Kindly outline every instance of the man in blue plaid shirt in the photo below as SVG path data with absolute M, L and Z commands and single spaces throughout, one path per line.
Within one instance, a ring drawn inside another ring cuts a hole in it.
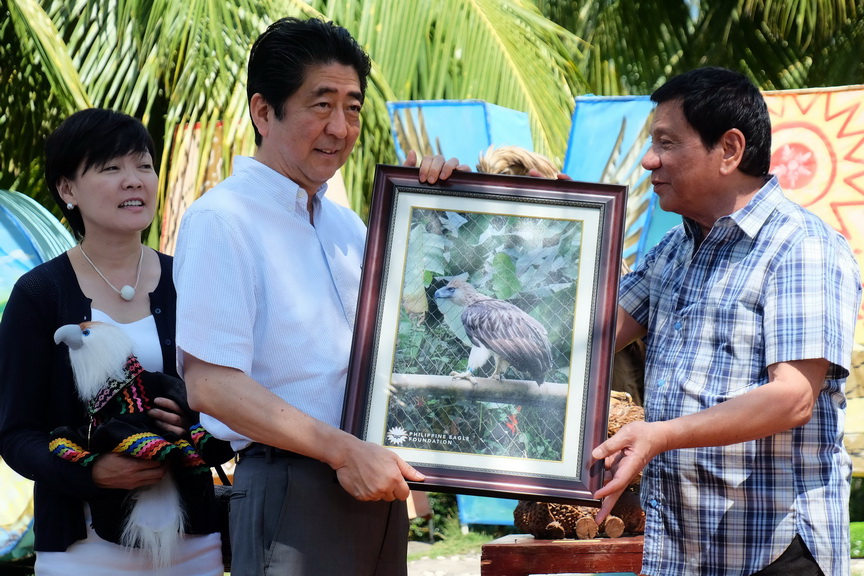
M 651 95 L 657 105 L 651 127 L 652 143 L 643 160 L 663 209 L 683 215 L 683 224 L 671 230 L 621 282 L 617 331 L 618 349 L 640 337 L 646 338 L 645 422 L 632 423 L 594 450 L 593 457 L 605 459 L 613 479 L 595 495 L 604 500 L 597 522 L 605 517 L 630 479 L 643 469 L 641 496 L 646 518 L 643 573 L 650 575 L 811 575 L 848 576 L 849 572 L 849 494 L 851 462 L 843 446 L 845 407 L 844 385 L 849 369 L 854 329 L 862 290 L 858 266 L 845 239 L 810 212 L 788 200 L 769 171 L 771 132 L 768 110 L 758 89 L 741 74 L 718 68 L 703 68 L 675 77 Z

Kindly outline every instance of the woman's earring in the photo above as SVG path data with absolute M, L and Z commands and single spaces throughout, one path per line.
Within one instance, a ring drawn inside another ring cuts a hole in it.
M 75 207 L 75 205 L 70 202 L 66 204 L 67 210 L 73 210 Z

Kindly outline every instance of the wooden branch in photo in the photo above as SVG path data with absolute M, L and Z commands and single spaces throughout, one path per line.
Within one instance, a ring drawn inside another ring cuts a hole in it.
M 455 379 L 451 376 L 435 375 L 399 374 L 393 373 L 391 383 L 394 389 L 408 391 L 426 390 L 440 395 L 445 394 L 457 395 L 461 398 L 484 401 L 517 404 L 537 404 L 552 403 L 559 404 L 566 399 L 568 388 L 567 384 L 545 382 L 539 386 L 532 380 L 516 380 L 475 377 L 476 384 L 463 379 Z

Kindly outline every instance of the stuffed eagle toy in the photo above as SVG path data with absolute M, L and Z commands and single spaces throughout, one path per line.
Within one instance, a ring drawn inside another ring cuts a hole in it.
M 201 453 L 211 462 L 220 463 L 231 457 L 230 446 L 215 440 L 198 423 L 198 415 L 188 407 L 183 380 L 163 373 L 144 371 L 132 351 L 132 342 L 122 330 L 114 325 L 97 322 L 61 326 L 54 334 L 55 343 L 67 344 L 77 392 L 87 409 L 89 424 L 80 428 L 62 427 L 52 431 L 50 449 L 57 457 L 89 467 L 100 454 L 116 453 L 138 458 L 170 463 L 169 471 L 157 484 L 128 491 L 109 491 L 115 496 L 90 502 L 94 528 L 101 537 L 129 547 L 141 548 L 150 555 L 156 568 L 169 565 L 187 528 L 183 503 L 192 497 L 200 501 L 201 482 L 177 482 L 191 476 L 212 474 Z M 158 427 L 146 411 L 156 407 L 153 401 L 157 396 L 172 399 L 183 409 L 189 422 L 197 423 L 190 429 L 191 442 L 171 434 Z

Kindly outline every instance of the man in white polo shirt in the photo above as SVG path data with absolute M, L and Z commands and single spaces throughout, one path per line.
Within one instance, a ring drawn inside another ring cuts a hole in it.
M 210 431 L 231 442 L 240 455 L 231 505 L 232 573 L 236 576 L 270 574 L 363 575 L 393 576 L 406 573 L 407 517 L 404 502 L 410 492 L 406 480 L 421 481 L 423 476 L 390 451 L 339 430 L 365 241 L 365 227 L 355 213 L 325 198 L 326 183 L 346 161 L 356 141 L 370 64 L 367 56 L 345 29 L 319 20 L 282 19 L 269 27 L 254 43 L 249 57 L 247 94 L 258 147 L 254 158 L 236 157 L 232 175 L 193 204 L 182 219 L 175 259 L 175 278 L 178 294 L 177 344 L 179 365 L 187 383 L 190 401 Z M 449 177 L 459 162 L 431 156 L 421 161 L 420 180 L 431 183 Z

